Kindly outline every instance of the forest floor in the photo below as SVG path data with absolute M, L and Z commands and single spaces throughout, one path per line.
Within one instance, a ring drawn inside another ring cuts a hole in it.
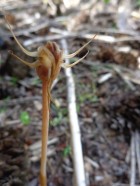
M 139 6 L 130 10 L 129 15 L 118 13 L 119 6 L 123 6 L 123 4 L 105 4 L 99 1 L 91 1 L 87 4 L 82 2 L 80 8 L 67 9 L 62 3 L 49 5 L 42 1 L 11 1 L 9 0 L 0 5 L 8 14 L 8 20 L 11 25 L 19 41 L 29 50 L 35 50 L 49 40 L 57 42 L 62 49 L 61 40 L 64 38 L 68 44 L 68 50 L 71 53 L 77 50 L 96 34 L 97 35 L 91 44 L 84 49 L 74 60 L 81 58 L 89 49 L 89 53 L 84 60 L 72 68 L 76 89 L 76 96 L 77 110 L 81 134 L 86 180 L 87 186 L 136 186 L 140 185 L 140 135 L 139 131 L 140 123 L 140 74 L 139 70 L 140 54 L 140 39 L 139 35 L 140 23 L 138 16 L 140 17 Z M 13 39 L 2 14 L 0 15 L 0 53 L 1 57 L 0 66 L 0 185 L 5 186 L 39 186 L 38 178 L 40 165 L 41 137 L 41 111 L 42 107 L 41 98 L 41 82 L 33 69 L 28 68 L 10 55 L 9 50 L 27 61 L 32 61 L 34 60 L 24 55 Z M 67 87 L 65 74 L 62 69 L 52 89 L 52 96 L 55 103 L 51 103 L 47 169 L 48 181 L 48 186 L 72 186 L 74 182 L 74 178 L 73 157 L 71 145 L 71 135 L 69 123 L 67 104 Z M 125 24 L 120 24 L 126 16 Z

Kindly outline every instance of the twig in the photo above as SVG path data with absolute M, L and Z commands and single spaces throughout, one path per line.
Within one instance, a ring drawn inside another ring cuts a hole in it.
M 99 164 L 88 157 L 87 156 L 84 158 L 85 160 L 86 161 L 90 164 L 96 169 L 99 169 L 100 165 L 99 167 Z
M 11 125 L 9 126 L 14 125 L 21 123 L 20 122 L 20 120 L 18 118 L 17 120 L 7 121 L 6 120 L 5 126 Z
M 101 30 L 99 27 L 95 27 L 97 28 L 92 28 L 92 32 L 100 34 L 106 33 L 104 34 L 109 35 L 116 35 L 114 34 L 118 35 L 119 33 L 119 35 L 130 36 L 137 36 L 140 34 L 138 32 L 130 31 L 127 30 L 123 31 L 111 29 L 102 28 Z M 51 31 L 58 34 L 63 34 L 64 36 L 64 32 L 68 34 L 68 33 L 72 33 L 72 32 L 55 28 L 51 28 Z M 87 32 L 84 28 L 85 31 L 83 32 L 86 32 L 87 34 Z
M 138 173 L 139 177 L 140 180 L 140 136 L 138 131 L 136 131 L 136 136 L 135 140 L 136 146 L 136 155 L 138 167 L 138 171 L 139 175 Z
M 32 151 L 33 151 L 37 149 L 41 149 L 41 140 L 37 142 L 36 142 L 33 144 L 29 146 L 29 150 Z M 48 141 L 48 146 L 54 144 L 58 142 L 58 138 L 52 138 L 52 139 Z
M 38 161 L 40 159 L 41 155 L 41 140 L 29 146 L 28 150 L 29 152 L 30 157 L 31 155 L 31 161 Z M 58 138 L 52 138 L 52 139 L 48 141 L 48 146 L 49 146 L 58 142 Z M 51 154 L 55 154 L 55 150 L 50 148 L 47 150 L 47 157 L 53 155 Z
M 117 183 L 115 183 L 111 186 L 131 186 L 129 184 Z M 136 186 L 140 186 L 140 185 L 134 185 Z
M 136 161 L 135 146 L 135 133 L 133 133 L 131 137 L 131 170 L 130 174 L 131 172 L 130 179 L 130 186 L 135 186 L 135 182 L 136 172 Z
M 73 174 L 73 169 L 70 167 L 64 164 L 61 166 L 68 172 L 72 172 Z
M 29 154 L 31 162 L 36 162 L 40 160 L 41 156 L 41 149 L 40 149 L 33 151 L 30 156 L 30 154 Z M 54 148 L 52 150 L 50 147 L 47 151 L 47 158 L 56 154 L 56 152 Z M 45 186 L 46 186 L 46 185 L 45 184 Z
M 137 39 L 139 38 L 140 40 L 139 34 L 137 32 L 133 32 L 133 35 L 130 31 L 130 33 L 122 32 L 118 30 L 119 31 L 114 31 L 112 30 L 113 33 L 125 35 L 121 38 L 123 39 L 119 39 L 114 36 L 111 36 L 109 31 L 112 31 L 107 29 L 100 31 L 102 30 L 100 29 L 92 29 L 92 33 L 97 33 L 98 37 L 95 38 L 98 40 L 100 40 L 112 43 L 114 42 L 123 41 L 130 39 L 130 40 L 133 39 L 137 38 Z M 93 36 L 93 34 L 90 34 L 89 31 L 79 32 L 72 32 L 65 30 L 58 29 L 54 28 L 52 28 L 49 30 L 53 33 L 58 34 L 65 36 L 73 36 L 86 37 L 87 39 L 91 39 Z M 105 33 L 107 34 L 102 34 Z M 107 40 L 106 38 L 107 36 Z
M 23 42 L 24 47 L 25 46 L 28 46 L 33 45 L 33 44 L 42 42 L 55 40 L 59 40 L 67 38 L 76 38 L 91 39 L 95 33 L 94 31 L 93 34 L 90 34 L 86 32 L 81 32 L 77 33 L 77 32 L 75 33 L 67 31 L 57 29 L 55 32 L 53 28 L 51 31 L 56 34 L 51 36 L 41 37 L 40 36 L 32 39 L 29 39 Z M 136 41 L 140 41 L 140 37 L 138 36 L 125 36 L 119 39 L 120 38 L 115 38 L 114 36 L 104 35 L 102 35 L 98 33 L 98 37 L 95 38 L 94 42 L 98 43 L 102 42 L 110 44 L 120 43 L 121 42 Z
M 12 0 L 8 1 L 7 0 L 5 1 L 1 1 L 1 7 L 5 9 L 6 11 L 10 11 L 16 9 L 20 7 L 22 10 L 26 8 L 31 8 L 35 6 L 39 6 L 40 2 L 34 2 L 36 1 L 29 2 L 29 0 L 26 4 L 25 2 L 20 0 L 19 2 L 18 0 L 18 4 L 16 0 Z
M 114 66 L 114 69 L 117 74 L 121 77 L 131 90 L 135 90 L 135 86 L 131 83 L 132 82 L 127 79 L 125 74 L 123 73 L 122 73 L 120 68 L 116 66 Z
M 51 20 L 46 20 L 46 18 L 39 21 L 42 23 L 36 23 L 36 25 L 31 27 L 29 27 L 25 29 L 21 29 L 17 31 L 14 31 L 15 35 L 18 36 L 25 35 L 29 35 L 29 33 L 31 33 L 35 31 L 37 32 L 37 31 L 47 27 L 50 26 L 50 27 L 52 26 L 56 26 L 61 24 L 59 22 L 62 20 L 58 18 L 53 21 L 52 20 L 50 21 Z M 0 30 L 0 34 L 4 36 L 2 37 L 8 36 L 12 36 L 12 35 L 11 33 L 6 31 Z
M 65 71 L 66 76 L 67 80 L 67 89 L 68 103 L 69 117 L 70 121 L 70 125 L 72 141 L 73 158 L 74 166 L 75 178 L 76 186 L 86 186 L 85 177 L 84 167 L 82 151 L 81 140 L 80 128 L 79 127 L 78 118 L 76 108 L 76 104 L 75 87 L 74 80 L 72 74 L 72 70 L 69 68 L 68 67 Z M 61 42 L 64 50 L 65 50 L 66 54 L 68 54 L 68 48 L 66 40 L 63 39 Z M 66 63 L 69 63 L 69 61 L 67 58 Z

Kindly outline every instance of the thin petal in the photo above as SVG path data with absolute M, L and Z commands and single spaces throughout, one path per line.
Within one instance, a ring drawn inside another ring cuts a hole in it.
M 71 64 L 67 64 L 65 63 L 61 64 L 61 67 L 66 68 L 72 67 L 80 62 L 88 55 L 89 51 L 83 56 L 83 57 Z
M 89 41 L 83 46 L 75 52 L 71 54 L 67 55 L 66 56 L 64 53 L 63 58 L 68 59 L 74 57 L 81 51 L 90 43 L 91 43 L 96 36 L 95 34 L 92 39 Z
M 15 40 L 23 52 L 29 56 L 33 57 L 37 57 L 38 53 L 36 52 L 32 52 L 28 51 L 20 44 L 15 35 L 5 15 L 5 19 L 13 36 Z
M 11 55 L 13 56 L 26 65 L 30 67 L 32 67 L 36 68 L 38 66 L 39 62 L 37 61 L 36 61 L 32 63 L 22 60 L 21 58 L 17 56 L 13 53 L 10 51 Z

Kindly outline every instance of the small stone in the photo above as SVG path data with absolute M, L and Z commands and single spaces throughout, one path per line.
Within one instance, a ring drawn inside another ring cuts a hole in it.
M 36 100 L 34 102 L 35 107 L 39 112 L 42 108 L 42 105 L 40 101 Z
M 85 164 L 85 168 L 86 172 L 89 172 L 87 173 L 92 174 L 93 173 L 93 169 L 91 164 L 87 162 Z

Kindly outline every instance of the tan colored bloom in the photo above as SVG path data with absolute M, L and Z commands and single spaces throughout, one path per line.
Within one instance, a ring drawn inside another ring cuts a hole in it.
M 48 137 L 49 121 L 50 100 L 51 96 L 50 92 L 52 84 L 55 79 L 58 75 L 60 71 L 61 67 L 66 68 L 71 67 L 75 65 L 81 61 L 88 53 L 80 59 L 71 64 L 68 64 L 64 63 L 64 59 L 69 58 L 71 58 L 78 54 L 78 53 L 92 41 L 92 39 L 83 46 L 78 50 L 75 53 L 68 55 L 63 54 L 63 52 L 55 42 L 48 42 L 45 45 L 41 46 L 34 52 L 27 51 L 19 42 L 13 32 L 10 25 L 7 20 L 6 20 L 10 30 L 14 38 L 18 45 L 24 53 L 31 57 L 35 57 L 37 59 L 32 63 L 28 62 L 22 59 L 11 52 L 11 54 L 24 64 L 29 66 L 35 68 L 39 77 L 42 81 L 42 142 L 41 159 L 40 178 L 40 182 L 41 186 L 46 186 L 47 184 L 46 169 L 46 164 L 47 160 L 46 158 Z
M 29 66 L 35 68 L 40 79 L 42 80 L 46 79 L 46 80 L 48 84 L 48 90 L 50 94 L 50 92 L 51 86 L 53 82 L 58 75 L 60 71 L 61 67 L 66 68 L 71 67 L 75 65 L 81 61 L 88 53 L 88 51 L 85 56 L 84 56 L 78 60 L 71 64 L 68 64 L 64 63 L 64 59 L 67 58 L 71 58 L 75 56 L 92 41 L 95 36 L 88 42 L 78 50 L 74 53 L 67 55 L 63 54 L 63 52 L 55 42 L 46 42 L 48 43 L 43 46 L 41 46 L 36 50 L 38 51 L 32 52 L 28 51 L 20 44 L 11 28 L 11 27 L 7 20 L 6 20 L 10 30 L 14 38 L 18 45 L 24 53 L 31 57 L 35 57 L 37 58 L 35 62 L 31 63 L 24 60 L 17 56 L 11 52 L 11 54 L 24 64 Z

